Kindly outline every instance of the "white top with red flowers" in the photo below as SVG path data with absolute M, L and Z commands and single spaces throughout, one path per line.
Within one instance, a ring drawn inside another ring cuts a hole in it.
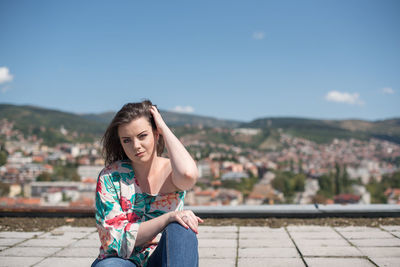
M 146 266 L 147 261 L 157 246 L 157 239 L 155 235 L 153 240 L 141 246 L 135 246 L 136 239 L 140 223 L 152 219 L 170 211 L 179 210 L 183 210 L 185 191 L 180 191 L 164 194 L 152 195 L 142 192 L 133 171 L 132 166 L 129 160 L 122 160 L 113 163 L 102 170 L 99 175 L 97 183 L 96 194 L 96 223 L 101 243 L 99 258 L 101 259 L 112 256 L 117 256 L 122 258 L 131 260 L 138 266 Z

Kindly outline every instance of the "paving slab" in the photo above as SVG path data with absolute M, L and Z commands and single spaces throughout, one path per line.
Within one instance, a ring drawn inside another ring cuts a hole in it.
M 333 231 L 329 231 L 325 232 L 290 232 L 290 235 L 295 239 L 342 239 L 342 237 L 337 233 Z
M 264 266 L 273 267 L 304 267 L 305 265 L 301 259 L 299 258 L 239 258 L 238 261 L 238 267 L 249 267 L 247 266 L 255 267 L 266 267 Z
M 94 247 L 99 248 L 101 244 L 99 240 L 89 239 L 82 239 L 72 244 L 71 247 Z
M 358 247 L 400 247 L 400 239 L 398 238 L 389 238 L 385 239 L 353 239 L 352 238 L 351 243 Z
M 26 239 L 31 238 L 33 237 L 42 235 L 45 232 L 15 232 L 9 231 L 11 232 L 0 232 L 0 238 L 9 238 Z
M 371 260 L 379 266 L 382 267 L 398 267 L 400 262 L 399 258 L 392 258 L 388 257 L 390 258 L 371 258 Z
M 199 226 L 198 231 L 199 229 L 199 233 L 202 232 L 236 232 L 238 231 L 238 227 L 236 226 Z
M 97 231 L 93 233 L 92 233 L 85 237 L 83 238 L 88 239 L 94 239 L 99 240 L 99 235 Z
M 236 257 L 236 250 L 231 248 L 224 248 L 219 247 L 215 248 L 199 248 L 199 257 L 202 258 L 218 258 L 235 259 Z
M 344 239 L 295 239 L 295 241 L 296 245 L 300 248 L 309 247 L 343 247 L 350 246 L 350 244 Z
M 361 250 L 364 255 L 373 258 L 377 258 L 394 257 L 399 258 L 399 263 L 400 261 L 400 247 L 360 247 L 359 249 Z
M 313 267 L 327 266 L 334 267 L 365 267 L 372 266 L 370 267 L 376 266 L 367 259 L 363 258 L 327 258 L 321 257 L 311 258 L 307 257 L 305 258 L 304 258 L 308 266 Z
M 284 237 L 286 238 L 272 239 L 239 239 L 239 247 L 242 248 L 247 248 L 268 247 L 281 247 L 281 248 L 285 247 L 290 248 L 290 247 L 294 247 L 294 245 L 292 241 L 289 237 Z
M 197 234 L 198 239 L 237 239 L 238 234 L 237 233 L 227 232 L 199 232 L 198 236 Z
M 398 238 L 400 238 L 400 232 L 390 232 L 390 233 Z
M 92 257 L 93 259 L 97 257 L 99 254 L 99 248 L 89 247 L 91 248 L 82 247 L 76 248 L 78 247 L 68 247 L 70 248 L 66 248 L 54 254 L 54 256 L 59 257 L 73 257 L 71 258 L 80 257 Z
M 343 227 L 335 227 L 333 228 L 341 232 L 374 232 L 378 231 L 378 232 L 382 231 L 380 228 L 376 227 L 358 226 L 347 226 Z
M 334 231 L 331 227 L 327 226 L 309 225 L 292 225 L 286 227 L 289 232 L 323 232 Z
M 285 232 L 247 232 L 245 233 L 239 232 L 239 237 L 242 239 L 272 239 L 285 238 L 289 238 L 289 235 Z
M 72 232 L 58 231 L 54 231 L 52 232 L 48 232 L 37 238 L 42 239 L 61 239 L 59 238 L 66 239 L 80 239 L 90 235 L 90 233 L 86 232 Z
M 341 232 L 341 233 L 345 238 L 350 239 L 378 239 L 383 238 L 383 239 L 387 238 L 391 238 L 394 236 L 389 233 L 381 230 L 379 231 L 375 231 L 367 232 L 369 231 L 363 232 Z
M 11 256 L 8 256 L 4 257 L 0 257 L 0 266 L 3 267 L 24 267 L 33 265 L 36 263 L 40 262 L 43 258 L 41 257 L 22 257 L 18 256 L 18 257 Z
M 200 258 L 199 261 L 199 267 L 211 267 L 215 266 L 222 267 L 235 267 L 236 262 L 235 259 L 220 259 Z
M 257 233 L 261 232 L 276 233 L 286 233 L 286 230 L 283 228 L 275 228 L 263 227 L 245 226 L 241 226 L 239 229 L 240 233 L 251 233 L 255 232 Z
M 381 225 L 380 227 L 386 230 L 386 231 L 395 232 L 400 232 L 400 225 L 395 225 L 389 226 Z
M 351 246 L 337 247 L 310 247 L 304 246 L 306 247 L 299 248 L 299 249 L 303 256 L 327 257 L 336 256 L 341 256 L 339 257 L 346 256 L 359 257 L 363 256 L 361 252 L 356 248 Z
M 63 226 L 59 227 L 54 229 L 53 231 L 57 231 L 72 232 L 83 232 L 92 233 L 98 231 L 95 225 L 95 223 L 93 227 L 81 227 Z
M 236 250 L 237 244 L 237 240 L 235 239 L 198 239 L 199 248 L 200 247 L 218 247 L 235 248 Z
M 78 240 L 70 239 L 65 239 L 59 238 L 61 239 L 31 239 L 19 244 L 19 246 L 34 247 L 65 247 L 77 241 Z
M 34 265 L 34 267 L 55 267 L 76 266 L 85 266 L 89 267 L 94 262 L 95 258 L 87 258 L 89 257 L 83 258 L 69 258 L 55 257 L 51 257 L 45 259 L 38 264 Z
M 0 238 L 0 246 L 12 246 L 25 240 L 26 239 L 17 238 L 19 239 L 15 238 Z
M 295 248 L 239 248 L 238 253 L 238 257 L 241 258 L 293 258 L 300 257 L 300 256 Z
M 26 257 L 24 256 L 38 257 L 38 256 L 42 257 L 46 257 L 51 255 L 62 249 L 61 247 L 56 248 L 52 247 L 23 247 L 16 246 L 0 252 L 0 256 L 21 256 Z

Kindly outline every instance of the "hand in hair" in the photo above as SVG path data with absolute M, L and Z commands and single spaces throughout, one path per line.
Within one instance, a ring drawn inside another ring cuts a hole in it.
M 154 119 L 156 126 L 157 126 L 157 130 L 159 134 L 163 135 L 165 129 L 168 128 L 161 115 L 158 110 L 155 106 L 151 106 L 150 111 Z

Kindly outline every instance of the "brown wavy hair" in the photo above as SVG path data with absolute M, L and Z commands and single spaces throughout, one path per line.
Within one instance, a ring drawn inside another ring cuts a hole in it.
M 128 159 L 128 158 L 122 147 L 118 134 L 118 126 L 129 123 L 134 120 L 143 117 L 148 120 L 152 127 L 153 131 L 157 129 L 154 119 L 150 111 L 150 107 L 153 106 L 152 102 L 149 100 L 145 100 L 137 103 L 127 103 L 117 112 L 104 134 L 101 141 L 102 143 L 102 153 L 105 160 L 105 165 L 108 165 L 116 161 L 121 160 Z M 157 155 L 160 156 L 164 150 L 165 145 L 163 138 L 160 134 L 156 147 Z

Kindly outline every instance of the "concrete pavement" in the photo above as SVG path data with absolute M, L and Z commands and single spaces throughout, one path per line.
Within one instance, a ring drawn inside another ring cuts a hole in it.
M 337 227 L 309 225 L 305 226 L 291 226 L 280 228 L 233 226 L 200 226 L 198 238 L 199 242 L 200 267 L 219 266 L 217 267 L 250 266 L 254 267 L 263 266 L 330 266 L 350 267 L 365 266 L 400 266 L 400 226 L 382 226 L 378 228 L 366 227 Z M 64 266 L 90 266 L 97 255 L 100 243 L 95 227 L 72 227 L 64 226 L 55 229 L 50 232 L 0 232 L 0 266 L 28 266 L 47 267 Z

